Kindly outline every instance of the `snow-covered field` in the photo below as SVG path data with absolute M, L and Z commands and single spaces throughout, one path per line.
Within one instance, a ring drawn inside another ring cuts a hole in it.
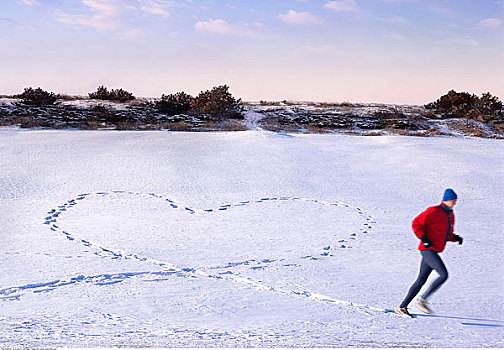
M 502 141 L 470 138 L 362 137 L 335 135 L 287 135 L 260 131 L 212 133 L 23 130 L 10 128 L 0 129 L 0 347 L 109 347 L 113 346 L 200 347 L 345 346 L 504 347 L 503 207 L 504 149 Z M 456 212 L 456 232 L 464 238 L 463 246 L 450 244 L 442 255 L 451 277 L 432 299 L 436 315 L 424 316 L 412 306 L 416 319 L 404 319 L 390 312 L 401 301 L 417 273 L 420 257 L 410 225 L 412 218 L 428 206 L 438 204 L 445 188 L 453 187 L 460 197 Z

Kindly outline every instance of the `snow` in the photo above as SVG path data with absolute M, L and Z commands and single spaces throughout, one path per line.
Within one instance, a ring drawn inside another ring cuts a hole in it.
M 111 131 L 27 130 L 0 128 L 0 208 L 2 215 L 0 255 L 0 344 L 4 347 L 110 347 L 114 346 L 199 347 L 280 347 L 416 346 L 425 347 L 500 347 L 504 346 L 503 269 L 502 254 L 504 153 L 502 141 L 470 138 L 423 138 L 394 136 L 362 137 L 338 135 L 289 135 L 260 131 L 210 133 Z M 457 233 L 465 238 L 462 246 L 450 242 L 442 255 L 451 277 L 431 300 L 437 315 L 423 315 L 411 304 L 411 311 L 419 317 L 409 321 L 390 312 L 401 301 L 417 273 L 420 257 L 410 224 L 413 217 L 428 206 L 438 204 L 445 187 L 453 187 L 461 199 L 455 209 Z
M 265 130 L 261 128 L 259 124 L 260 120 L 264 118 L 264 114 L 259 113 L 251 109 L 249 109 L 244 112 L 244 125 L 250 130 L 261 131 L 265 132 Z

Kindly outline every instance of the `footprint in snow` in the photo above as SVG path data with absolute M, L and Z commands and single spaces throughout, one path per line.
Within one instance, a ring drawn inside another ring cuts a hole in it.
M 153 262 L 164 268 L 168 267 L 172 268 L 171 264 L 132 254 L 123 255 L 112 250 L 93 244 L 86 240 L 82 239 L 80 241 L 84 246 L 101 250 L 105 254 L 113 259 L 121 258 L 126 259 L 134 258 L 140 261 L 145 261 Z M 67 207 L 75 206 L 79 202 L 92 195 L 89 193 L 77 195 L 78 197 L 69 201 L 63 206 L 58 207 L 59 210 L 53 209 L 47 213 L 52 216 L 46 217 L 44 224 L 49 224 L 52 222 L 57 222 L 57 218 L 65 212 Z M 350 205 L 339 202 L 333 203 L 315 200 L 285 197 L 264 197 L 255 202 L 277 201 L 296 200 L 306 201 L 328 206 L 336 206 L 352 208 Z M 213 278 L 223 278 L 215 275 L 210 275 L 192 268 L 175 269 L 176 273 L 185 277 L 191 277 L 196 278 L 197 275 Z M 44 289 L 38 289 L 38 293 L 51 291 L 60 286 L 80 282 L 88 281 L 94 277 L 89 277 L 79 276 L 66 282 L 62 282 L 53 286 L 48 286 Z M 260 282 L 255 282 L 247 278 L 235 277 L 231 271 L 225 271 L 218 274 L 228 276 L 233 280 L 237 282 L 250 284 L 254 286 L 259 286 Z M 270 264 L 277 260 L 271 259 L 264 259 L 257 262 L 257 266 L 249 267 L 253 270 L 261 270 L 266 268 Z M 100 275 L 105 279 L 94 283 L 97 285 L 113 285 L 121 282 L 126 278 L 130 278 L 130 276 L 113 280 L 106 280 L 106 275 Z M 186 211 L 192 214 L 197 212 L 196 211 L 188 207 L 180 206 L 173 201 L 166 199 L 172 208 Z M 270 290 L 280 292 L 285 294 L 292 293 L 311 298 L 312 293 L 305 291 L 301 292 L 287 291 L 282 291 L 273 287 L 269 287 Z M 335 248 L 330 245 L 321 248 L 323 252 L 321 256 L 334 256 L 329 252 Z M 377 223 L 370 217 L 366 217 L 361 208 L 354 208 L 358 214 L 365 217 L 366 221 Z M 121 194 L 141 195 L 140 193 L 120 191 L 112 191 L 112 193 Z M 75 236 L 65 231 L 62 231 L 68 240 L 75 240 Z M 306 260 L 319 260 L 321 259 L 311 255 L 300 257 Z M 300 267 L 301 264 L 291 263 L 281 265 L 287 267 Z M 225 210 L 230 209 L 233 205 L 229 204 L 221 206 L 218 210 Z M 213 212 L 215 209 L 207 209 L 198 212 L 198 214 Z M 55 225 L 51 226 L 51 231 L 60 231 L 60 226 Z M 250 201 L 242 201 L 239 206 L 243 206 L 253 203 Z M 99 192 L 95 194 L 105 196 L 109 194 L 108 192 Z M 149 192 L 150 196 L 157 198 L 165 198 Z M 345 244 L 341 244 L 338 248 L 352 248 Z M 11 296 L 9 300 L 17 300 L 20 296 Z M 357 233 L 352 233 L 349 239 L 355 239 Z M 373 227 L 369 224 L 365 224 L 366 230 Z M 5 290 L 0 290 L 0 295 L 5 294 Z M 31 289 L 30 284 L 23 289 Z M 346 240 L 340 240 L 340 243 L 346 243 Z M 155 274 L 153 271 L 144 274 Z M 360 230 L 365 234 L 369 231 Z M 0 299 L 5 299 L 5 297 L 0 297 Z

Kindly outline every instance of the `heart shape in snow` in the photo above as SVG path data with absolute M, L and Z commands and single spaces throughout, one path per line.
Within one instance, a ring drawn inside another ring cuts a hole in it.
M 368 232 L 374 220 L 360 209 L 340 202 L 329 202 L 312 199 L 289 197 L 268 197 L 252 200 L 225 204 L 209 209 L 194 209 L 170 199 L 153 193 L 141 193 L 121 191 L 82 194 L 50 211 L 44 222 L 53 231 L 64 234 L 68 239 L 84 245 L 94 250 L 95 254 L 114 259 L 135 259 L 155 264 L 165 268 L 194 272 L 211 277 L 215 273 L 222 275 L 237 274 L 248 277 L 270 267 L 281 269 L 305 267 L 311 261 L 328 261 L 337 257 L 340 251 L 350 249 L 359 236 Z M 298 272 L 281 275 L 291 282 L 297 278 Z M 314 269 L 307 274 L 318 273 Z M 269 276 L 261 275 L 262 281 Z

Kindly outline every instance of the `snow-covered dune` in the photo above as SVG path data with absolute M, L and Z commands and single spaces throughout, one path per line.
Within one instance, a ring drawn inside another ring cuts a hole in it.
M 503 208 L 504 148 L 501 140 L 438 137 L 426 138 L 392 136 L 366 137 L 331 135 L 280 134 L 259 130 L 240 132 L 205 133 L 25 130 L 6 128 L 0 130 L 0 343 L 4 347 L 112 346 L 205 347 L 341 346 L 504 347 Z M 465 239 L 462 246 L 450 244 L 442 255 L 451 276 L 431 301 L 436 314 L 428 316 L 411 307 L 417 319 L 404 319 L 391 312 L 401 301 L 417 273 L 420 257 L 416 249 L 418 241 L 410 229 L 411 219 L 428 206 L 438 204 L 446 187 L 453 187 L 458 194 L 455 231 Z

